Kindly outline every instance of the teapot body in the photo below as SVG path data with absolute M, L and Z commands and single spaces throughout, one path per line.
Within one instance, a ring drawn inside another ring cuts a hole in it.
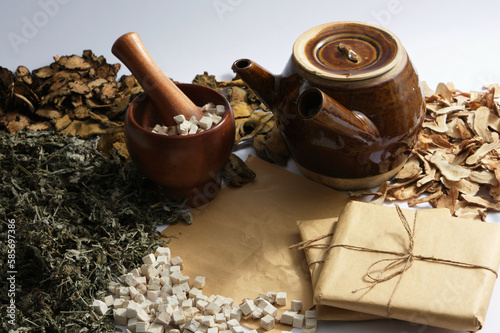
M 416 71 L 405 52 L 404 59 L 389 71 L 379 76 L 367 80 L 355 81 L 338 81 L 326 80 L 303 73 L 292 55 L 279 79 L 279 92 L 273 109 L 279 128 L 295 162 L 302 172 L 312 179 L 338 189 L 358 189 L 376 186 L 393 177 L 408 159 L 416 141 L 425 116 L 425 102 L 422 89 Z M 312 87 L 316 87 L 348 109 L 361 112 L 373 122 L 378 129 L 381 136 L 370 142 L 360 142 L 354 138 L 341 135 L 335 130 L 318 126 L 301 116 L 298 111 L 298 100 L 300 95 Z
M 425 101 L 417 73 L 400 41 L 394 34 L 380 27 L 358 22 L 334 22 L 315 27 L 307 31 L 296 40 L 292 54 L 281 75 L 274 75 L 250 60 L 242 58 L 233 64 L 233 69 L 239 76 L 275 114 L 279 128 L 295 162 L 305 175 L 316 181 L 341 190 L 350 190 L 374 187 L 393 177 L 402 167 L 409 157 L 418 137 L 425 115 Z

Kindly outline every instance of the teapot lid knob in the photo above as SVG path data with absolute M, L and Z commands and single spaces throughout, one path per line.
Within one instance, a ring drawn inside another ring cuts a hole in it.
M 321 25 L 308 30 L 298 38 L 293 47 L 293 57 L 301 69 L 313 75 L 332 80 L 348 80 L 352 81 L 368 79 L 381 75 L 391 69 L 402 59 L 405 52 L 398 38 L 388 30 L 369 24 L 357 22 L 335 22 Z

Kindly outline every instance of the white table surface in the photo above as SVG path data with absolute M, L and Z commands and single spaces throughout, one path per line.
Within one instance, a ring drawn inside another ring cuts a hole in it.
M 0 13 L 0 66 L 15 70 L 18 65 L 24 65 L 32 70 L 51 63 L 54 55 L 80 55 L 84 49 L 92 49 L 96 55 L 103 55 L 111 63 L 120 62 L 110 53 L 111 45 L 123 33 L 134 31 L 138 33 L 151 54 L 162 70 L 177 81 L 189 82 L 198 74 L 208 71 L 220 80 L 233 78 L 230 66 L 238 58 L 250 58 L 278 75 L 290 57 L 292 45 L 298 36 L 310 28 L 323 23 L 338 21 L 362 21 L 377 24 L 391 30 L 400 38 L 420 76 L 432 89 L 440 82 L 452 82 L 462 91 L 479 90 L 484 84 L 500 82 L 500 1 L 461 1 L 399 0 L 354 1 L 314 0 L 228 0 L 104 1 L 41 0 L 36 1 L 2 1 Z M 451 331 L 390 320 L 359 323 L 345 322 L 321 322 L 318 332 L 373 333 L 439 333 Z M 500 283 L 497 283 L 482 333 L 500 333 Z M 500 221 L 498 214 L 490 214 L 488 220 L 495 223 Z M 123 67 L 120 74 L 129 74 L 129 70 Z

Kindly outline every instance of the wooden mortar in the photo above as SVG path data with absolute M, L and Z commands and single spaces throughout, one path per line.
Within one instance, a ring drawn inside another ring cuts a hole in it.
M 193 115 L 199 120 L 202 116 L 202 110 L 192 102 L 165 74 L 157 65 L 153 60 L 142 42 L 138 34 L 134 32 L 130 32 L 119 37 L 112 46 L 112 52 L 118 59 L 122 61 L 135 77 L 149 98 L 155 109 L 158 113 L 164 125 L 170 126 L 177 125 L 172 117 L 183 114 L 188 121 Z

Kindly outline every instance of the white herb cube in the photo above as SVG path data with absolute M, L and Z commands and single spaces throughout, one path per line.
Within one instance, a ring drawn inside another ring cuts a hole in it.
M 240 307 L 241 312 L 246 316 L 252 313 L 252 312 L 256 307 L 253 300 L 247 300 L 247 301 L 243 303 Z
M 206 130 L 211 128 L 213 122 L 211 117 L 204 115 L 199 121 L 198 126 L 202 129 Z
M 283 324 L 289 325 L 292 326 L 294 317 L 297 313 L 297 312 L 290 310 L 286 310 L 281 316 L 280 322 Z
M 275 319 L 273 316 L 267 315 L 260 319 L 260 327 L 265 330 L 267 331 L 273 329 L 275 326 Z
M 178 115 L 177 115 L 173 117 L 174 121 L 178 124 L 180 124 L 186 121 L 185 116 L 181 114 L 180 114 Z
M 205 285 L 205 277 L 203 276 L 196 276 L 193 282 L 193 287 L 197 288 L 198 289 L 202 289 Z
M 149 254 L 142 258 L 142 260 L 144 264 L 153 265 L 156 263 L 156 258 L 154 254 Z
M 93 310 L 99 315 L 103 315 L 108 311 L 108 307 L 105 302 L 104 302 L 100 300 L 94 300 L 92 306 L 93 306 Z
M 223 105 L 217 105 L 216 108 L 216 115 L 219 116 L 223 116 L 225 112 L 225 106 Z
M 276 304 L 280 305 L 281 306 L 285 306 L 287 303 L 287 296 L 286 292 L 278 292 L 276 295 Z
M 296 314 L 294 317 L 292 326 L 295 328 L 302 328 L 303 324 L 304 324 L 304 320 L 305 316 L 302 314 Z

